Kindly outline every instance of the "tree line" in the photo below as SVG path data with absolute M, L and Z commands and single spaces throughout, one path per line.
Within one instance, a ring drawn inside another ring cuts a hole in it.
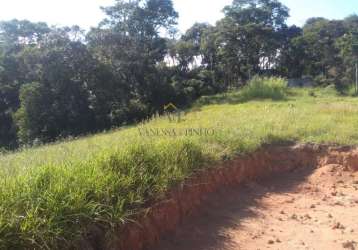
M 255 75 L 276 75 L 289 78 L 312 77 L 318 85 L 333 84 L 342 89 L 354 82 L 354 58 L 352 48 L 358 28 L 358 15 L 352 15 L 342 20 L 330 20 L 323 18 L 312 18 L 302 27 L 286 25 L 290 10 L 277 0 L 234 0 L 232 4 L 223 9 L 225 16 L 214 25 L 197 22 L 180 37 L 176 28 L 178 14 L 175 10 L 171 0 L 116 0 L 113 6 L 102 8 L 107 17 L 97 27 L 85 32 L 79 27 L 51 27 L 44 22 L 35 23 L 25 20 L 0 21 L 0 148 L 14 149 L 20 146 L 53 141 L 59 138 L 82 135 L 132 123 L 145 119 L 159 111 L 169 102 L 182 106 L 188 105 L 200 96 L 213 94 L 243 85 Z

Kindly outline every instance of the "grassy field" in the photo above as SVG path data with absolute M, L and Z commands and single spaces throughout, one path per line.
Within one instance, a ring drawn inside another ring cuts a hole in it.
M 93 136 L 17 152 L 0 156 L 0 249 L 17 249 L 30 248 L 59 249 L 68 248 L 91 224 L 100 223 L 110 229 L 124 222 L 148 200 L 161 197 L 169 188 L 187 177 L 197 169 L 213 166 L 216 162 L 229 159 L 241 154 L 255 150 L 263 144 L 284 141 L 349 144 L 358 144 L 358 98 L 339 96 L 333 88 L 319 89 L 285 89 L 283 80 L 266 78 L 263 82 L 257 79 L 251 85 L 243 90 L 200 99 L 179 121 L 172 122 L 166 117 L 156 117 L 146 123 Z

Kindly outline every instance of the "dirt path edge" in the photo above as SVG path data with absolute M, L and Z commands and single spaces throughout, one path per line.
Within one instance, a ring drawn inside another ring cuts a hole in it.
M 348 171 L 358 171 L 358 147 L 346 146 L 339 146 L 308 144 L 296 144 L 294 145 L 275 145 L 265 146 L 253 153 L 244 156 L 240 156 L 233 160 L 224 162 L 218 167 L 212 168 L 196 173 L 190 178 L 180 185 L 169 192 L 166 199 L 157 203 L 140 214 L 133 218 L 133 222 L 128 222 L 115 233 L 110 233 L 110 240 L 96 227 L 89 231 L 85 241 L 81 242 L 80 249 L 97 250 L 95 249 L 118 250 L 143 250 L 155 246 L 163 235 L 173 232 L 182 221 L 186 218 L 200 214 L 200 207 L 207 199 L 208 195 L 220 189 L 238 185 L 246 181 L 255 180 L 282 173 L 295 170 L 299 168 L 314 167 L 320 167 L 330 165 L 339 165 L 344 167 Z

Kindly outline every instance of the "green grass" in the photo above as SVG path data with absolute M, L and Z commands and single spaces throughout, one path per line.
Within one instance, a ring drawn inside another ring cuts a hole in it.
M 265 77 L 261 78 L 256 75 L 247 85 L 238 91 L 230 93 L 225 93 L 220 95 L 203 97 L 197 102 L 197 105 L 219 104 L 222 103 L 243 103 L 251 100 L 260 99 L 283 100 L 287 97 L 288 88 L 287 87 L 287 82 L 284 78 L 270 77 Z
M 22 249 L 27 248 L 60 249 L 69 248 L 90 225 L 99 223 L 109 229 L 121 224 L 150 200 L 160 198 L 170 187 L 182 181 L 196 170 L 212 166 L 219 161 L 233 158 L 237 155 L 253 151 L 264 144 L 285 141 L 350 144 L 358 144 L 358 98 L 340 96 L 330 89 L 315 89 L 287 90 L 283 85 L 273 85 L 263 94 L 252 86 L 239 92 L 233 92 L 211 97 L 202 98 L 178 123 L 171 122 L 165 117 L 158 117 L 139 125 L 75 140 L 34 148 L 0 156 L 0 249 Z M 197 135 L 191 129 L 213 129 L 216 133 L 208 135 Z M 152 135 L 155 129 L 175 132 L 177 136 L 169 135 L 161 132 L 159 136 Z

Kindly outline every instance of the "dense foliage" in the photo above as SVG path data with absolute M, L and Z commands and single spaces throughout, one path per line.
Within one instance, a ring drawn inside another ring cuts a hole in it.
M 34 23 L 24 20 L 4 21 L 0 23 L 0 148 L 13 149 L 21 146 L 53 141 L 59 138 L 82 135 L 140 121 L 162 110 L 163 105 L 171 102 L 183 106 L 190 104 L 200 96 L 213 94 L 246 84 L 254 75 L 280 76 L 290 78 L 311 77 L 319 85 L 332 84 L 341 89 L 351 84 L 354 78 L 354 55 L 351 44 L 358 42 L 354 34 L 358 31 L 358 16 L 353 15 L 343 20 L 328 20 L 324 18 L 311 18 L 302 28 L 286 25 L 290 10 L 277 0 L 236 0 L 224 9 L 225 17 L 214 26 L 203 23 L 196 23 L 178 39 L 175 27 L 178 14 L 174 8 L 171 0 L 116 0 L 115 5 L 102 9 L 109 16 L 96 27 L 86 33 L 77 26 L 60 28 L 50 27 L 45 23 Z

